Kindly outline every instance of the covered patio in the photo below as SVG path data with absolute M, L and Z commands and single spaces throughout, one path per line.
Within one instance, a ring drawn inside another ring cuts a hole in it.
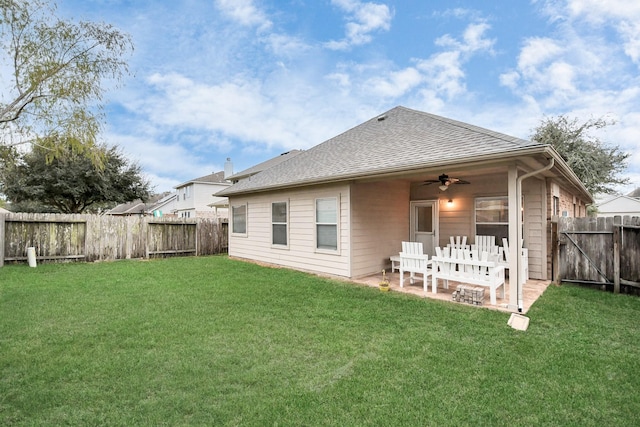
M 412 285 L 405 275 L 405 283 L 403 288 L 400 287 L 400 276 L 398 272 L 390 273 L 387 271 L 386 276 L 390 283 L 390 287 L 389 292 L 399 292 L 414 295 L 419 297 L 440 300 L 450 302 L 455 304 L 472 305 L 467 303 L 454 301 L 452 297 L 459 283 L 449 281 L 449 288 L 445 289 L 442 283 L 439 284 L 436 295 L 432 293 L 431 289 L 430 276 L 429 279 L 429 290 L 426 294 L 423 289 L 423 284 L 420 275 L 415 281 Z M 543 294 L 551 282 L 547 280 L 542 280 L 528 279 L 523 286 L 523 307 L 522 314 L 526 313 L 537 299 Z M 496 305 L 490 304 L 488 291 L 485 293 L 484 304 L 476 306 L 509 312 L 516 311 L 508 307 L 510 287 L 508 278 L 505 283 L 505 299 L 498 298 Z M 377 288 L 382 278 L 382 273 L 364 277 L 353 281 Z

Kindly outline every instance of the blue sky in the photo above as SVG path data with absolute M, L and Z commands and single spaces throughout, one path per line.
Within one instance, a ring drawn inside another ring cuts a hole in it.
M 131 35 L 136 49 L 129 59 L 131 74 L 118 88 L 107 93 L 105 142 L 121 146 L 128 157 L 138 162 L 157 192 L 167 191 L 182 182 L 223 169 L 226 158 L 231 157 L 236 172 L 292 149 L 306 149 L 398 105 L 449 117 L 527 139 L 543 118 L 563 114 L 583 120 L 604 117 L 618 122 L 596 135 L 632 154 L 627 172 L 633 183 L 618 190 L 625 193 L 640 186 L 640 2 L 624 0 L 447 1 L 263 0 L 58 0 L 58 11 L 63 17 L 109 23 Z

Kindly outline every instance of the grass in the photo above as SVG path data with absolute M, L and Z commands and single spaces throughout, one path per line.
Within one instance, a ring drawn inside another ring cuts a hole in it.
M 266 268 L 220 256 L 90 264 L 47 264 L 32 268 L 22 265 L 8 265 L 0 269 L 0 425 L 96 425 L 315 426 L 538 425 L 615 426 L 636 425 L 640 400 L 640 364 L 640 299 L 571 286 L 551 286 L 527 314 L 532 320 L 526 333 L 507 327 L 508 314 L 474 307 L 418 298 L 281 269 Z

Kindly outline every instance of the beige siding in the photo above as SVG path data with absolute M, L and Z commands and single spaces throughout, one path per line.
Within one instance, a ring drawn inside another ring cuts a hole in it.
M 474 199 L 467 196 L 462 198 L 458 193 L 458 197 L 452 198 L 451 206 L 447 203 L 449 199 L 443 198 L 439 200 L 439 246 L 446 246 L 449 242 L 450 236 L 466 236 L 471 240 L 475 234 L 474 229 L 473 211 L 474 209 Z
M 529 258 L 529 277 L 533 279 L 547 280 L 547 254 L 545 206 L 545 182 L 537 178 L 533 177 L 523 181 L 522 190 L 524 201 L 524 212 L 525 212 L 523 237 L 525 246 L 528 250 Z
M 467 236 L 469 243 L 474 243 L 475 235 L 475 221 L 474 214 L 476 197 L 507 196 L 507 177 L 505 169 L 505 173 L 482 174 L 468 178 L 471 184 L 467 185 L 454 184 L 446 191 L 440 191 L 435 184 L 424 186 L 420 184 L 413 187 L 411 196 L 412 200 L 438 200 L 439 212 L 439 246 L 445 246 L 449 241 L 449 236 Z M 449 205 L 448 200 L 453 202 Z
M 230 233 L 229 244 L 229 252 L 231 256 L 304 270 L 350 277 L 349 250 L 349 215 L 350 197 L 348 185 L 338 185 L 260 194 L 256 194 L 249 197 L 233 197 L 230 201 L 230 206 L 247 203 L 247 236 L 240 236 Z M 315 249 L 315 199 L 323 197 L 337 197 L 340 204 L 339 247 L 337 252 L 319 251 Z M 289 202 L 288 240 L 289 244 L 287 248 L 271 245 L 271 203 L 285 201 Z
M 409 238 L 409 194 L 410 186 L 407 181 L 390 181 L 385 182 L 354 184 L 352 188 L 351 238 L 352 246 L 352 277 L 359 277 L 376 273 L 389 266 L 389 257 L 401 251 L 401 242 Z
M 440 246 L 447 245 L 450 236 L 468 236 L 468 243 L 475 243 L 475 198 L 481 197 L 506 196 L 508 192 L 506 169 L 504 173 L 482 174 L 469 178 L 471 185 L 454 185 L 444 192 L 438 190 L 434 185 L 428 186 L 416 185 L 412 190 L 412 200 L 424 200 L 437 199 L 439 203 L 439 240 Z M 531 278 L 542 279 L 546 278 L 547 265 L 546 223 L 544 215 L 545 210 L 544 181 L 534 178 L 529 178 L 523 182 L 523 193 L 525 201 L 525 210 L 527 214 L 524 225 L 524 235 L 525 245 L 529 250 L 529 273 Z M 449 199 L 453 200 L 451 206 L 447 203 Z

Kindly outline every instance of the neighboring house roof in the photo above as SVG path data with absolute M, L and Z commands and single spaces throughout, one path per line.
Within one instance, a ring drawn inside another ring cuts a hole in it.
M 310 149 L 233 185 L 217 193 L 219 197 L 302 185 L 331 182 L 403 172 L 418 171 L 426 168 L 460 164 L 466 162 L 501 159 L 526 155 L 546 153 L 557 159 L 556 164 L 587 196 L 591 197 L 583 185 L 564 163 L 551 146 L 540 144 L 443 117 L 398 106 Z
M 280 155 L 258 164 L 254 166 L 232 175 L 226 178 L 231 181 L 237 181 L 256 174 L 264 170 L 272 167 L 301 153 L 303 150 L 291 150 Z
M 140 200 L 135 201 L 118 205 L 105 213 L 113 215 L 123 215 L 142 214 L 147 210 L 147 205 Z
M 0 213 L 4 213 L 4 214 L 8 213 L 12 213 L 8 210 L 0 207 Z
M 152 212 L 156 210 L 162 210 L 162 208 L 174 202 L 175 202 L 176 196 L 176 195 L 173 191 L 161 199 L 154 203 L 151 203 L 147 204 L 147 212 Z M 174 206 L 170 206 L 171 209 Z
M 171 202 L 176 197 L 174 192 L 153 196 L 149 202 L 145 203 L 139 199 L 131 202 L 120 204 L 105 213 L 107 214 L 114 215 L 122 215 L 143 214 L 146 212 L 151 212 Z
M 208 175 L 193 179 L 180 184 L 174 187 L 174 188 L 178 189 L 190 184 L 198 183 L 209 184 L 216 184 L 231 185 L 224 177 L 224 170 L 219 172 L 213 173 Z
M 636 198 L 640 198 L 640 187 L 638 188 L 637 188 L 628 194 L 626 195 L 629 197 Z
M 611 198 L 596 205 L 597 207 L 599 216 L 628 215 L 640 215 L 640 199 L 623 195 L 619 195 Z
M 228 198 L 224 198 L 214 202 L 207 205 L 211 207 L 216 207 L 221 208 L 228 207 L 229 201 L 228 203 Z

